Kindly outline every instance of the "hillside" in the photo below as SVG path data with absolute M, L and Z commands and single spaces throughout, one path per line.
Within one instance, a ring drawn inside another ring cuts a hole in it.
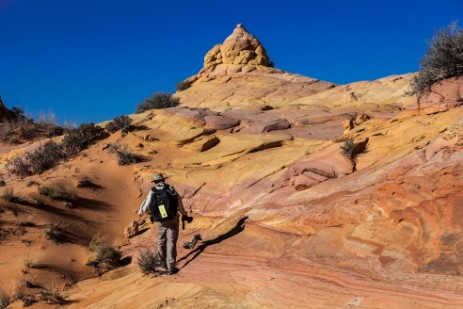
M 337 85 L 274 68 L 262 44 L 239 24 L 231 36 L 207 53 L 203 70 L 185 81 L 190 87 L 176 94 L 181 98 L 181 106 L 129 115 L 138 129 L 125 134 L 118 132 L 96 143 L 61 165 L 39 175 L 20 178 L 8 173 L 6 164 L 16 155 L 37 147 L 39 142 L 1 149 L 2 178 L 6 183 L 5 192 L 21 200 L 2 200 L 1 224 L 0 283 L 7 294 L 35 295 L 45 288 L 55 288 L 67 297 L 68 308 L 448 308 L 460 308 L 463 301 L 463 249 L 462 172 L 463 122 L 462 118 L 463 78 L 452 78 L 432 87 L 432 92 L 417 104 L 416 98 L 404 96 L 413 74 L 391 76 L 376 80 Z M 144 224 L 139 234 L 127 240 L 122 230 L 137 217 L 135 213 L 149 188 L 152 174 L 163 172 L 179 192 L 195 220 L 180 234 L 178 262 L 180 273 L 170 277 L 143 276 L 135 262 L 144 248 L 155 248 L 156 227 L 149 223 Z M 121 248 L 126 264 L 103 274 L 84 264 L 92 254 L 87 245 L 96 234 Z M 119 167 L 115 154 L 107 150 L 108 143 L 116 143 L 145 158 L 144 162 Z M 77 197 L 73 205 L 38 195 L 39 185 L 57 186 L 73 192 Z M 193 251 L 180 247 L 196 233 L 202 234 L 203 242 Z M 52 225 L 58 226 L 62 237 L 56 242 L 48 240 L 45 233 Z M 355 157 L 349 158 L 341 153 L 348 141 L 353 141 Z M 80 180 L 89 180 L 99 186 L 95 188 L 77 188 Z M 30 307 L 40 308 L 47 305 L 42 301 Z M 11 308 L 22 308 L 18 299 Z M 19 223 L 26 221 L 33 222 L 33 227 Z

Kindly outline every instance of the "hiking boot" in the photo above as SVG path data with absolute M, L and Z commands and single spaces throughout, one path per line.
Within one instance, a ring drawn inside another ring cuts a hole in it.
M 162 271 L 160 275 L 163 276 L 168 276 L 173 275 L 177 273 L 178 273 L 179 269 L 175 267 L 173 269 L 164 271 L 163 273 Z

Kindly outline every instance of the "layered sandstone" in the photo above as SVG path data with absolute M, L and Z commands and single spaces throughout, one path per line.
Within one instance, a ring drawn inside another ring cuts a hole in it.
M 460 308 L 463 301 L 463 217 L 461 192 L 463 188 L 463 127 L 461 99 L 461 79 L 450 79 L 433 86 L 430 94 L 419 101 L 406 95 L 412 75 L 402 75 L 338 86 L 279 71 L 268 66 L 269 59 L 257 39 L 240 27 L 208 59 L 207 68 L 194 77 L 190 88 L 181 92 L 182 106 L 161 110 L 152 110 L 130 116 L 139 130 L 124 134 L 116 133 L 56 168 L 22 180 L 2 171 L 6 186 L 24 199 L 20 203 L 5 201 L 0 213 L 0 239 L 7 250 L 1 250 L 0 281 L 8 293 L 25 290 L 26 295 L 37 294 L 52 283 L 68 296 L 70 308 L 203 308 L 208 307 L 233 308 L 326 308 Z M 178 262 L 179 274 L 169 277 L 143 276 L 135 263 L 142 250 L 156 248 L 156 225 L 138 220 L 136 211 L 151 186 L 152 175 L 163 172 L 183 198 L 185 207 L 195 220 L 180 233 Z M 87 246 L 96 232 L 121 248 L 126 265 L 104 274 L 84 265 L 92 253 Z M 38 185 L 63 186 L 78 194 L 74 207 L 39 195 Z M 145 158 L 143 162 L 127 166 L 118 166 L 116 154 L 106 151 L 109 143 L 122 145 L 129 151 Z M 58 244 L 46 239 L 43 232 L 53 224 L 58 224 L 64 237 Z M 2 162 L 9 162 L 14 154 L 38 145 L 19 145 L 13 152 L 9 148 L 1 149 Z M 182 248 L 182 244 L 199 232 L 204 240 L 193 250 Z M 99 185 L 95 189 L 76 188 L 80 179 L 89 179 Z M 26 269 L 23 262 L 35 258 L 41 267 Z M 347 157 L 345 150 L 350 141 L 356 157 Z M 36 226 L 20 227 L 25 220 L 34 220 Z

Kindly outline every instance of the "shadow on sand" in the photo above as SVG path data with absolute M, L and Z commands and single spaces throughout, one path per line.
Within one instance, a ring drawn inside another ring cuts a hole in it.
M 179 268 L 181 269 L 187 266 L 191 262 L 195 259 L 208 247 L 219 243 L 242 232 L 245 228 L 245 221 L 249 218 L 246 216 L 239 220 L 235 226 L 229 231 L 225 233 L 220 235 L 213 239 L 204 241 L 195 249 L 189 253 L 185 256 L 179 259 L 177 263 L 184 261 L 186 262 Z

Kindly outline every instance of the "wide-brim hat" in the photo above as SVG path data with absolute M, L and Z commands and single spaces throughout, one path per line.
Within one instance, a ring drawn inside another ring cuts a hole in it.
M 155 174 L 153 178 L 153 181 L 151 182 L 161 181 L 159 180 L 164 180 L 168 177 L 164 177 L 162 173 L 157 173 L 159 174 Z

